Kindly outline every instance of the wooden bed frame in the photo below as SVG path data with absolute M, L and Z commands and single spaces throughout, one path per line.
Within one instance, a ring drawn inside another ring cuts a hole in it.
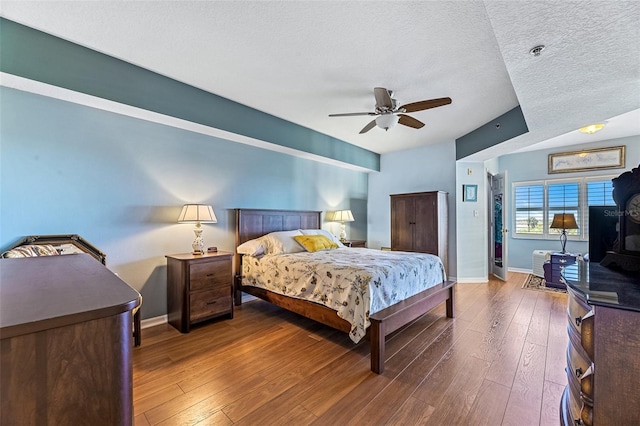
M 446 281 L 441 284 L 417 294 L 370 316 L 371 325 L 367 333 L 371 346 L 371 370 L 378 374 L 384 372 L 385 350 L 385 337 L 405 325 L 413 321 L 437 306 L 446 301 L 446 316 L 450 318 L 454 317 L 454 282 Z M 321 229 L 321 212 L 315 211 L 236 209 L 236 247 L 249 240 L 254 239 L 271 232 L 301 229 Z M 234 299 L 237 306 L 241 305 L 241 293 L 245 292 L 276 305 L 349 334 L 351 326 L 347 321 L 337 316 L 336 311 L 316 303 L 280 295 L 261 288 L 242 285 L 241 267 L 242 255 L 235 255 Z

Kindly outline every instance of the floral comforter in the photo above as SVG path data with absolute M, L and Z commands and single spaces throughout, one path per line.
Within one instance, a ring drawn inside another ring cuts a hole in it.
M 287 296 L 315 302 L 336 310 L 339 317 L 343 318 L 351 324 L 350 338 L 357 343 L 366 335 L 366 329 L 370 324 L 369 315 L 377 312 L 398 302 L 445 281 L 446 275 L 440 258 L 429 254 L 392 251 L 384 251 L 362 248 L 342 248 L 333 250 L 287 254 L 267 255 L 257 257 L 243 256 L 242 284 L 246 286 L 256 286 Z

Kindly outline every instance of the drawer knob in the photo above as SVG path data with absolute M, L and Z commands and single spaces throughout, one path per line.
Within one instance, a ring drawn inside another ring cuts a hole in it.
M 580 327 L 583 320 L 584 320 L 593 316 L 594 316 L 594 310 L 591 310 L 583 316 L 581 317 L 575 317 L 575 322 L 578 327 Z
M 205 303 L 208 305 L 212 305 L 218 302 L 216 301 L 212 301 Z

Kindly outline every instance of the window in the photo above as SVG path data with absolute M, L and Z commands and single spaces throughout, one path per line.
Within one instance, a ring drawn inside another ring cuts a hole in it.
M 515 189 L 515 228 L 517 234 L 525 234 L 542 235 L 544 230 L 543 226 L 544 210 L 544 185 L 517 186 Z
M 547 186 L 547 223 L 546 228 L 549 234 L 559 235 L 562 230 L 550 228 L 554 215 L 558 213 L 573 213 L 579 229 L 575 230 L 566 230 L 567 235 L 579 235 L 581 227 L 580 213 L 579 186 L 578 182 L 567 182 L 565 183 L 549 183 Z
M 588 205 L 615 205 L 612 196 L 612 180 L 615 176 L 609 177 L 605 177 L 514 183 L 514 221 L 515 237 L 528 238 L 555 238 L 562 231 L 550 228 L 555 213 L 574 213 L 579 229 L 575 230 L 567 230 L 567 235 L 576 239 L 588 239 Z

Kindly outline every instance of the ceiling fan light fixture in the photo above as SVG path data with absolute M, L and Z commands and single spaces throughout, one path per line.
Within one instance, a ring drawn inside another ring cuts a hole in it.
M 589 134 L 593 134 L 601 130 L 605 127 L 605 123 L 599 123 L 595 124 L 592 124 L 581 128 L 578 130 L 582 133 Z
M 400 118 L 396 114 L 390 113 L 386 113 L 388 114 L 383 114 L 378 116 L 375 120 L 377 126 L 385 130 L 395 126 Z

